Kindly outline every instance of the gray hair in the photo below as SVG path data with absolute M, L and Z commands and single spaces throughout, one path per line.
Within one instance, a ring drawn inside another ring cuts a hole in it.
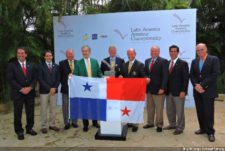
M 116 46 L 112 45 L 110 45 L 108 49 L 109 51 L 112 47 L 113 48 L 117 49 Z
M 88 51 L 91 52 L 91 48 L 87 45 L 83 45 L 81 48 L 81 50 L 84 50 L 82 49 L 86 47 L 90 50 Z

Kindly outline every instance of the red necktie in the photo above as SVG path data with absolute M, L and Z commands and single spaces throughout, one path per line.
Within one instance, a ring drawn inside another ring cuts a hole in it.
M 153 68 L 154 64 L 154 59 L 153 57 L 151 62 L 149 71 L 151 72 Z
M 172 60 L 169 70 L 170 75 L 171 74 L 173 70 L 174 64 L 174 62 Z
M 24 75 L 26 76 L 26 68 L 23 62 L 22 65 L 22 70 Z

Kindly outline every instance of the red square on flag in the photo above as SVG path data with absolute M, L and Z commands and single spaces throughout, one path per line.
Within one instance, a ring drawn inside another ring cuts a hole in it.
M 107 81 L 107 99 L 112 100 L 119 100 L 136 101 L 143 101 L 145 100 L 146 92 L 146 79 L 144 78 L 108 78 Z

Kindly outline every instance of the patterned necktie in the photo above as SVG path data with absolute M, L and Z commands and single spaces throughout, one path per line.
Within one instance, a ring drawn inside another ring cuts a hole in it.
M 52 69 L 52 66 L 50 62 L 48 65 L 49 72 L 50 71 L 51 73 Z
M 129 61 L 128 69 L 128 73 L 130 73 L 132 66 L 132 61 Z
M 26 76 L 26 68 L 24 63 L 22 63 L 22 70 L 24 75 Z
M 169 70 L 170 75 L 171 74 L 173 70 L 174 64 L 174 62 L 172 60 Z
M 92 75 L 90 63 L 88 59 L 86 59 L 87 67 L 87 71 L 88 77 L 91 77 Z
M 151 72 L 153 68 L 154 64 L 154 59 L 153 57 L 150 65 L 149 72 Z
M 72 74 L 74 71 L 74 64 L 72 60 L 68 60 L 71 72 Z
M 115 71 L 115 63 L 113 58 L 111 58 L 111 67 L 112 71 Z

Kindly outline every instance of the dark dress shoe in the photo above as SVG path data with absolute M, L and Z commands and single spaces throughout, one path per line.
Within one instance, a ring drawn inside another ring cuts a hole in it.
M 173 133 L 174 135 L 178 135 L 184 132 L 181 130 L 176 129 Z
M 25 133 L 32 135 L 33 136 L 37 135 L 37 131 L 36 133 L 35 131 L 31 129 L 32 130 L 29 130 Z
M 206 133 L 202 130 L 200 129 L 194 132 L 196 133 L 194 134 L 199 135 L 204 134 Z
M 50 126 L 49 129 L 52 130 L 53 130 L 57 132 L 61 130 L 57 127 L 55 126 L 54 126 Z
M 88 127 L 83 127 L 83 132 L 88 132 Z
M 162 128 L 161 127 L 157 127 L 156 131 L 158 132 L 162 132 Z
M 74 127 L 72 128 L 78 128 L 78 124 L 74 123 L 70 124 Z
M 132 128 L 132 132 L 137 132 L 138 131 L 138 127 L 137 126 L 133 126 Z
M 169 130 L 176 129 L 176 127 L 172 126 L 167 126 L 162 129 L 164 130 Z
M 94 123 L 93 126 L 97 128 L 100 128 L 100 125 L 98 123 Z
M 42 128 L 41 131 L 44 135 L 45 134 L 48 132 L 47 128 Z
M 18 140 L 24 140 L 24 134 L 22 133 L 18 133 L 17 136 Z
M 143 126 L 144 129 L 153 128 L 155 126 L 153 125 L 149 125 L 147 124 Z
M 208 140 L 211 142 L 215 142 L 215 136 L 213 134 L 209 134 L 211 135 L 208 135 Z
M 133 124 L 129 123 L 127 123 L 127 125 L 129 128 L 133 127 Z
M 64 127 L 64 130 L 68 130 L 70 128 L 70 124 L 66 124 Z

